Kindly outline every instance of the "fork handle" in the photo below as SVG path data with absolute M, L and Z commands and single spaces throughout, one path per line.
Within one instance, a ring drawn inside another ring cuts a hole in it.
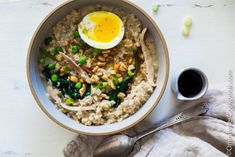
M 172 117 L 168 120 L 158 127 L 154 128 L 151 128 L 145 131 L 144 131 L 138 135 L 133 138 L 137 141 L 144 137 L 149 135 L 158 131 L 169 127 L 191 119 L 207 112 L 208 110 L 207 103 L 202 103 L 204 104 L 196 105 L 194 106 L 188 109 L 187 109 L 180 113 Z

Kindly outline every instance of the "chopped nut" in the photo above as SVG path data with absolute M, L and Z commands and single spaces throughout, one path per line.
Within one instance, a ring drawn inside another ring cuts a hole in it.
M 81 77 L 79 80 L 79 82 L 84 83 L 84 81 Z
M 56 60 L 58 61 L 62 61 L 63 57 L 61 54 L 57 54 L 55 57 Z
M 78 78 L 75 76 L 71 76 L 70 79 L 72 82 L 77 83 L 78 82 Z
M 119 73 L 117 73 L 116 75 L 117 77 L 121 77 L 123 76 Z
M 109 56 L 109 54 L 103 54 L 103 58 L 104 56 L 105 58 Z
M 116 89 L 116 86 L 115 86 L 113 81 L 109 81 L 109 85 L 110 85 L 112 89 Z
M 117 96 L 119 96 L 117 97 L 123 100 L 124 99 L 126 95 L 122 92 L 119 92 Z
M 97 66 L 93 68 L 92 71 L 94 74 L 99 68 L 99 66 Z
M 128 39 L 126 39 L 122 42 L 124 42 L 124 47 L 125 47 L 129 48 L 133 46 L 133 44 L 132 40 Z
M 113 59 L 114 58 L 110 56 L 106 57 L 108 58 L 108 61 L 112 61 Z
M 108 81 L 108 77 L 104 75 L 101 77 L 104 81 Z
M 127 71 L 127 67 L 124 63 L 120 63 L 120 65 L 119 70 L 125 72 L 123 71 Z
M 134 65 L 130 65 L 129 67 L 128 65 L 128 70 L 134 70 L 135 69 Z
M 114 74 L 115 76 L 116 72 L 115 70 L 111 70 L 110 72 L 113 76 Z
M 119 79 L 118 77 L 118 82 L 121 83 L 123 79 L 121 76 Z
M 60 76 L 63 76 L 64 74 L 64 68 L 61 68 L 60 71 Z
M 61 66 L 59 63 L 56 63 L 55 69 L 58 70 L 62 67 Z
M 111 52 L 110 50 L 106 50 L 102 51 L 103 54 L 107 54 Z
M 102 92 L 101 97 L 108 100 L 109 98 L 109 96 L 103 93 Z
M 97 62 L 97 65 L 101 67 L 104 66 L 105 66 L 106 63 L 104 62 Z
M 100 77 L 100 76 L 104 75 L 100 72 L 96 73 L 96 75 Z
M 86 64 L 87 69 L 88 68 L 91 68 L 91 62 L 92 64 L 91 60 L 88 60 Z
M 98 82 L 100 79 L 97 75 L 93 74 L 91 78 L 93 82 L 98 83 Z
M 99 61 L 104 62 L 105 62 L 105 58 L 99 55 L 98 58 Z
M 81 90 L 80 88 L 79 92 L 82 97 L 83 95 L 86 91 L 86 86 L 87 85 L 83 84 Z
M 132 64 L 133 60 L 131 57 L 128 61 L 128 64 Z

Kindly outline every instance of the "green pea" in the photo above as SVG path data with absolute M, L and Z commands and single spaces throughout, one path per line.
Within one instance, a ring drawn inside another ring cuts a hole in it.
M 76 45 L 73 45 L 71 48 L 73 54 L 77 53 L 79 49 L 80 48 Z
M 50 63 L 49 65 L 48 63 L 48 68 L 52 70 L 54 69 L 56 64 L 54 63 Z
M 113 77 L 113 82 L 116 86 L 119 82 L 117 77 L 116 77 L 114 79 Z
M 88 58 L 92 58 L 94 56 L 91 54 L 86 54 L 87 59 Z
M 45 64 L 45 58 L 41 58 L 39 61 L 39 64 Z
M 73 101 L 73 100 L 69 97 L 65 99 L 65 103 L 70 106 L 72 105 Z
M 55 47 L 54 50 L 55 53 L 58 53 L 63 51 L 61 47 Z
M 74 37 L 76 38 L 80 37 L 80 35 L 78 31 L 74 31 L 73 34 Z
M 127 73 L 129 74 L 127 75 L 131 77 L 134 76 L 134 73 L 130 70 L 129 69 Z
M 47 37 L 44 41 L 45 45 L 47 46 L 52 42 L 53 38 L 51 37 Z
M 69 68 L 67 66 L 63 66 L 64 73 L 67 74 L 69 73 Z
M 51 80 L 54 82 L 57 82 L 58 78 L 58 75 L 54 74 L 51 76 Z
M 85 64 L 87 60 L 87 57 L 83 56 L 81 58 L 80 56 L 78 60 L 80 64 Z
M 76 82 L 75 88 L 79 89 L 83 86 L 82 85 L 79 81 L 77 84 Z

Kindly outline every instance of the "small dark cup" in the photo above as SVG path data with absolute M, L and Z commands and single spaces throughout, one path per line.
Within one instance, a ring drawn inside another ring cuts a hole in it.
M 196 100 L 204 96 L 208 88 L 208 80 L 205 74 L 200 70 L 196 68 L 193 68 L 189 67 L 191 68 L 186 68 L 176 73 L 172 80 L 172 88 L 174 92 L 176 95 L 177 99 L 182 100 Z

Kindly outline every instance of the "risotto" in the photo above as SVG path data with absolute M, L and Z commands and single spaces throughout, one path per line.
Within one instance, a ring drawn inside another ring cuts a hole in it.
M 87 7 L 79 10 L 74 10 L 54 25 L 44 42 L 39 49 L 40 53 L 39 66 L 41 73 L 41 77 L 44 83 L 49 98 L 61 112 L 78 122 L 87 125 L 100 125 L 112 123 L 123 120 L 138 111 L 151 95 L 156 86 L 155 84 L 157 77 L 157 59 L 155 49 L 151 37 L 145 34 L 147 30 L 135 15 L 126 12 L 109 6 L 102 6 L 99 5 Z M 114 47 L 107 49 L 101 49 L 90 46 L 81 38 L 81 34 L 78 30 L 78 26 L 86 15 L 96 11 L 105 11 L 110 12 L 118 16 L 123 23 L 125 30 L 120 42 Z

